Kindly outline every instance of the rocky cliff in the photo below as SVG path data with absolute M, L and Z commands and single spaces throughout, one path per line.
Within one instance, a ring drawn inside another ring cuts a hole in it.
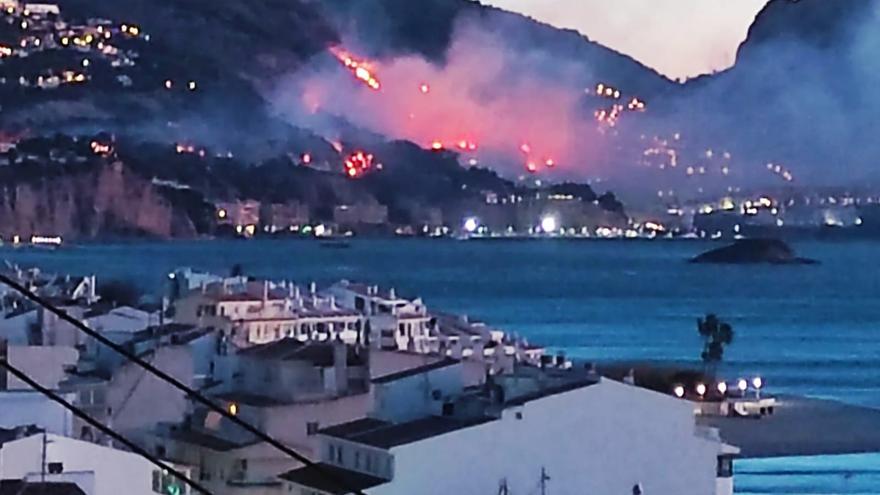
M 5 241 L 17 235 L 26 240 L 32 235 L 59 236 L 71 239 L 91 238 L 117 235 L 168 238 L 194 237 L 198 234 L 196 226 L 198 220 L 178 201 L 171 201 L 166 190 L 117 163 L 86 166 L 83 170 L 62 174 L 48 173 L 25 179 L 6 181 L 0 188 L 0 235 Z

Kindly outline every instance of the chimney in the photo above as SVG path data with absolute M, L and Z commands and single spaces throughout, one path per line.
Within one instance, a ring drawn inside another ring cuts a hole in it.
M 309 287 L 311 294 L 315 294 L 316 292 L 316 284 L 313 280 L 313 282 L 311 282 Z
M 264 303 L 268 301 L 269 285 L 269 284 L 268 280 L 267 280 L 263 282 L 263 291 L 262 300 Z
M 333 357 L 334 375 L 336 391 L 339 395 L 345 395 L 348 391 L 348 377 L 347 360 L 348 350 L 346 344 L 337 338 L 332 342 L 333 350 Z
M 389 299 L 396 299 L 395 289 L 393 287 L 389 289 Z
M 329 298 L 329 303 L 330 309 L 335 310 L 337 309 L 336 300 L 335 301 L 335 296 L 331 295 Z

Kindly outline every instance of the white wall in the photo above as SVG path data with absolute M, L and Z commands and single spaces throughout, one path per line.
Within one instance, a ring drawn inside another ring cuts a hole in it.
M 88 495 L 152 495 L 152 474 L 154 467 L 149 461 L 135 454 L 113 449 L 95 444 L 54 435 L 47 435 L 46 456 L 47 463 L 62 462 L 65 474 L 77 474 L 85 480 L 87 472 L 93 472 L 94 491 L 90 491 Z M 0 478 L 5 479 L 39 479 L 42 468 L 43 435 L 36 435 L 6 443 L 0 450 Z M 81 486 L 85 491 L 90 487 Z
M 20 426 L 35 425 L 46 430 L 51 433 L 62 435 L 73 435 L 73 417 L 70 411 L 36 391 L 5 391 L 0 393 L 0 428 L 10 429 Z M 73 403 L 75 399 L 75 393 L 61 394 L 68 402 Z
M 42 386 L 51 389 L 57 389 L 60 382 L 66 378 L 65 366 L 74 366 L 79 358 L 79 352 L 72 347 L 26 346 L 9 345 L 8 350 L 8 360 L 10 364 L 24 372 Z M 6 387 L 11 390 L 32 390 L 29 386 L 9 373 Z
M 8 341 L 10 345 L 27 345 L 30 326 L 37 323 L 38 319 L 36 309 L 28 312 L 20 314 L 10 318 L 0 318 L 0 339 L 4 339 Z
M 373 383 L 376 405 L 375 418 L 393 422 L 405 422 L 431 415 L 440 415 L 445 398 L 456 395 L 460 395 L 463 389 L 462 372 L 462 363 L 456 363 L 451 365 L 386 383 Z M 433 391 L 438 391 L 440 397 L 435 399 L 433 395 Z
M 550 477 L 548 492 L 557 495 L 630 495 L 635 483 L 640 483 L 647 495 L 710 495 L 716 491 L 716 467 L 719 445 L 696 437 L 692 405 L 667 396 L 617 383 L 603 380 L 600 384 L 548 397 L 505 411 L 501 420 L 461 430 L 392 449 L 395 456 L 395 478 L 392 483 L 367 490 L 370 495 L 446 494 L 453 493 L 498 493 L 500 480 L 506 478 L 511 493 L 531 493 L 537 486 L 543 466 Z M 522 419 L 516 419 L 517 408 L 522 411 Z
M 107 396 L 107 406 L 112 409 L 111 422 L 114 428 L 121 431 L 136 430 L 152 426 L 159 422 L 180 423 L 188 410 L 189 404 L 184 393 L 133 363 L 127 363 L 115 372 L 108 387 Z M 191 388 L 193 379 L 193 362 L 191 350 L 188 346 L 165 346 L 157 349 L 144 359 Z
M 364 417 L 373 410 L 373 397 L 368 392 L 334 399 L 266 408 L 261 408 L 261 418 L 260 423 L 264 432 L 286 444 L 302 448 L 304 453 L 314 460 L 318 455 L 319 435 L 307 436 L 307 423 L 312 422 L 317 422 L 320 429 L 360 419 Z

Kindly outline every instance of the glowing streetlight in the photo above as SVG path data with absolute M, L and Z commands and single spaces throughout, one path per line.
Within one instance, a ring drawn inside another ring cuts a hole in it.
M 556 217 L 550 215 L 544 216 L 541 221 L 541 229 L 546 233 L 552 233 L 556 231 L 558 227 Z
M 747 380 L 740 378 L 737 383 L 737 387 L 740 392 L 744 394 L 748 388 L 748 384 Z
M 464 225 L 464 229 L 469 233 L 473 233 L 479 228 L 479 223 L 477 219 L 473 217 L 470 217 L 465 220 Z
M 723 381 L 722 381 L 717 384 L 717 388 L 718 392 L 722 395 L 726 394 L 728 387 L 727 383 Z
M 753 387 L 755 388 L 755 392 L 756 398 L 760 398 L 760 391 L 763 386 L 763 381 L 761 377 L 758 376 L 753 378 L 752 383 Z
M 679 398 L 683 398 L 685 393 L 685 391 L 684 387 L 680 385 L 676 385 L 673 390 L 674 395 Z
M 705 384 L 701 383 L 700 383 L 696 385 L 696 391 L 698 395 L 702 398 L 706 393 L 707 392 L 707 388 Z

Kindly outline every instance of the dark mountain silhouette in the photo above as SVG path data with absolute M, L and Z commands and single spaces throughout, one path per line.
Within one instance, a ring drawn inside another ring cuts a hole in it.
M 850 181 L 869 176 L 874 158 L 880 150 L 872 131 L 879 121 L 880 99 L 875 92 L 880 75 L 876 54 L 880 48 L 880 32 L 876 28 L 880 15 L 880 3 L 876 0 L 826 1 L 820 0 L 772 0 L 759 14 L 750 29 L 747 40 L 739 47 L 735 66 L 720 74 L 702 77 L 687 84 L 674 105 L 696 116 L 700 128 L 694 131 L 704 136 L 729 136 L 743 155 L 760 164 L 758 160 L 782 162 L 791 166 L 802 181 L 829 183 L 842 180 Z

